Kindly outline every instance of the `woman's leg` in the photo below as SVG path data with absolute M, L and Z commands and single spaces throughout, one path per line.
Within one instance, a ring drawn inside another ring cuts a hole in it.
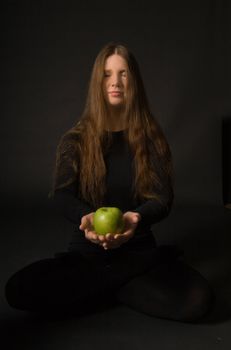
M 8 281 L 5 288 L 5 295 L 8 302 L 12 307 L 23 310 L 47 312 L 74 312 L 82 314 L 107 302 L 106 298 L 108 286 L 106 269 L 103 263 L 90 261 L 79 254 L 74 256 L 66 256 L 59 258 L 50 258 L 34 262 L 14 274 Z
M 206 314 L 210 307 L 213 299 L 213 294 L 209 285 L 205 278 L 202 277 L 200 273 L 181 260 L 174 260 L 176 261 L 161 264 L 143 274 L 132 279 L 117 292 L 118 301 L 123 303 L 137 310 L 153 316 L 180 321 L 189 322 L 194 322 L 201 318 Z

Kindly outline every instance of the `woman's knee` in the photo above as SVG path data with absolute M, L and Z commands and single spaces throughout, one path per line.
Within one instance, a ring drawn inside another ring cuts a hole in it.
M 212 289 L 207 282 L 206 280 L 202 285 L 198 286 L 194 286 L 190 291 L 185 301 L 183 304 L 178 316 L 176 317 L 178 321 L 191 322 L 197 322 L 199 321 L 208 313 L 212 306 L 214 298 L 214 294 Z
M 208 282 L 198 273 L 184 265 L 179 263 L 176 267 L 171 270 L 172 274 L 170 276 L 168 269 L 166 271 L 166 266 L 162 266 L 157 270 L 139 277 L 129 282 L 118 291 L 117 296 L 119 301 L 150 315 L 185 322 L 195 322 L 202 318 L 210 309 L 214 297 L 213 292 Z
M 20 282 L 19 273 L 16 273 L 10 277 L 6 283 L 4 293 L 5 291 L 5 297 L 7 302 L 10 306 L 14 308 L 21 309 L 22 306 L 20 302 L 21 301 L 20 294 Z
M 16 272 L 10 277 L 6 283 L 4 291 L 6 302 L 12 307 L 18 309 L 25 310 L 29 309 L 30 299 L 30 295 L 27 291 L 32 289 L 36 289 L 36 275 L 40 274 L 41 270 L 40 266 L 44 265 L 46 268 L 46 262 L 50 259 L 45 259 L 42 261 L 37 261 L 30 264 L 24 267 Z

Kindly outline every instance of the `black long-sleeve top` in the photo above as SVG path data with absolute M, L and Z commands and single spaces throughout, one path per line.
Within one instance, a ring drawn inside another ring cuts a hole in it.
M 123 245 L 123 249 L 136 246 L 155 244 L 155 240 L 151 230 L 151 226 L 163 219 L 169 214 L 172 205 L 173 195 L 167 190 L 168 186 L 164 186 L 161 194 L 161 203 L 154 199 L 143 201 L 134 200 L 132 196 L 132 186 L 134 178 L 133 161 L 131 152 L 123 136 L 123 130 L 119 131 L 111 131 L 113 140 L 110 150 L 104 158 L 107 171 L 106 180 L 106 185 L 107 191 L 104 200 L 104 206 L 111 206 L 120 208 L 124 214 L 127 211 L 137 212 L 142 216 L 136 228 L 134 236 L 127 242 Z M 68 248 L 69 251 L 101 251 L 105 249 L 86 239 L 83 231 L 79 229 L 82 216 L 97 210 L 84 200 L 77 197 L 77 182 L 75 182 L 64 188 L 55 191 L 54 202 L 56 209 L 68 220 L 74 224 L 74 232 Z

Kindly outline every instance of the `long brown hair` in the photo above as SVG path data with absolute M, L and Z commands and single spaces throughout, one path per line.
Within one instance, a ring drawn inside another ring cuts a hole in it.
M 77 181 L 78 195 L 96 208 L 103 205 L 103 199 L 106 191 L 105 182 L 106 170 L 104 156 L 109 148 L 111 140 L 111 134 L 106 132 L 107 108 L 103 93 L 103 83 L 105 62 L 107 58 L 113 54 L 121 55 L 126 60 L 128 67 L 128 90 L 124 115 L 128 127 L 123 133 L 132 153 L 135 176 L 133 187 L 133 197 L 140 200 L 153 199 L 161 201 L 161 192 L 162 186 L 173 198 L 173 171 L 170 147 L 159 124 L 150 111 L 147 98 L 137 61 L 129 49 L 123 45 L 112 42 L 103 47 L 97 56 L 94 63 L 89 84 L 85 107 L 80 118 L 73 127 L 64 133 L 59 142 L 56 152 L 56 158 L 53 175 L 52 186 L 49 197 L 53 196 L 55 191 Z

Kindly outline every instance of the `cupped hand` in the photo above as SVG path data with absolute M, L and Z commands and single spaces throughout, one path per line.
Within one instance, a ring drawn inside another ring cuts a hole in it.
M 82 217 L 81 222 L 80 229 L 84 231 L 85 235 L 85 238 L 96 244 L 98 244 L 104 248 L 105 250 L 109 249 L 113 249 L 117 248 L 126 242 L 133 237 L 136 228 L 138 223 L 141 219 L 140 213 L 134 212 L 129 211 L 123 214 L 124 224 L 124 232 L 116 234 L 108 233 L 105 235 L 100 235 L 95 232 L 93 222 L 94 212 L 93 212 Z
M 93 220 L 94 216 L 94 212 L 92 212 L 86 215 L 81 218 L 81 223 L 79 227 L 85 234 L 85 238 L 89 240 L 93 243 L 98 244 L 103 247 L 104 247 L 104 244 L 109 242 L 113 237 L 113 235 L 109 234 L 111 233 L 107 234 L 107 238 L 105 235 L 101 235 L 97 234 L 94 230 Z
M 124 227 L 124 232 L 123 232 L 119 234 L 112 234 L 110 233 L 106 234 L 105 238 L 106 239 L 101 241 L 101 245 L 102 245 L 104 249 L 113 249 L 117 248 L 132 238 L 134 234 L 138 223 L 141 219 L 140 213 L 134 212 L 129 211 L 125 213 L 124 212 L 123 217 L 125 226 Z
M 83 216 L 81 219 L 81 223 L 79 227 L 85 234 L 85 238 L 91 241 L 92 243 L 99 244 L 101 243 L 101 241 L 98 234 L 94 231 L 93 219 L 94 217 L 94 212 L 92 212 L 88 214 Z

